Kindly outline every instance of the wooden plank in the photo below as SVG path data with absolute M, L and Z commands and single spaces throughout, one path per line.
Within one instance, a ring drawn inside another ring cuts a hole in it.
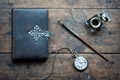
M 8 6 L 9 1 L 7 0 L 0 0 L 0 8 L 9 8 L 9 4 Z
M 120 1 L 118 0 L 101 0 L 103 1 L 99 0 L 90 0 L 92 1 L 86 0 L 87 1 L 79 0 L 54 0 L 48 1 L 50 0 L 43 0 L 45 1 L 41 0 L 36 0 L 38 1 L 30 0 L 18 0 L 20 1 L 16 0 L 0 0 L 0 8 L 106 8 L 108 4 L 108 8 L 120 8 Z
M 105 24 L 101 31 L 96 34 L 91 34 L 93 33 L 88 32 L 85 26 L 85 22 L 94 15 L 96 14 L 100 14 L 100 13 L 105 10 L 101 9 L 72 9 L 71 11 L 67 9 L 50 9 L 49 12 L 50 27 L 51 35 L 49 49 L 51 52 L 59 49 L 59 48 L 66 47 L 72 48 L 77 50 L 77 51 L 90 53 L 91 51 L 90 49 L 86 47 L 86 46 L 76 39 L 69 33 L 60 25 L 59 26 L 57 22 L 58 20 L 62 20 L 69 19 L 67 20 L 66 20 L 66 24 L 69 24 L 69 20 L 70 21 L 74 23 L 73 25 L 69 25 L 71 28 L 72 26 L 76 33 L 77 33 L 84 39 L 99 50 L 104 53 L 119 53 L 120 51 L 120 43 L 119 45 L 120 39 L 120 31 L 119 24 L 120 22 L 118 18 L 119 18 L 120 14 L 120 10 L 118 9 L 112 9 L 108 11 L 110 12 L 112 21 L 109 23 Z M 72 13 L 72 17 L 71 15 Z M 55 43 L 52 43 L 53 42 Z M 55 45 L 56 44 L 58 45 Z
M 109 58 L 111 62 L 107 62 L 102 59 L 102 58 L 97 55 L 93 54 L 81 54 L 80 52 L 80 56 L 82 56 L 86 57 L 89 63 L 88 67 L 85 71 L 81 72 L 80 72 L 73 68 L 73 60 L 70 54 L 60 54 L 56 56 L 55 64 L 53 73 L 49 80 L 62 80 L 60 79 L 67 80 L 80 80 L 78 79 L 87 80 L 119 80 L 120 78 L 120 58 L 119 54 L 113 54 L 115 55 L 108 54 L 104 55 Z M 45 77 L 50 74 L 53 60 L 54 54 L 50 54 L 48 60 L 44 62 L 40 62 L 26 63 L 14 63 L 11 58 L 11 55 L 9 54 L 0 54 L 0 80 L 22 80 L 30 80 L 28 79 L 35 80 L 40 80 L 40 79 Z
M 66 19 L 69 18 L 67 17 L 72 18 L 71 13 L 73 14 L 73 19 L 70 19 L 75 21 L 75 23 L 73 26 L 78 33 L 79 33 L 81 37 L 90 43 L 99 50 L 104 53 L 119 53 L 120 51 L 120 43 L 119 45 L 120 39 L 120 30 L 119 26 L 120 20 L 119 22 L 120 9 L 110 9 L 109 11 L 111 15 L 112 20 L 110 23 L 106 24 L 102 31 L 101 31 L 97 34 L 94 35 L 89 33 L 86 29 L 84 24 L 86 23 L 84 22 L 95 14 L 98 14 L 105 10 L 103 9 L 71 9 L 73 10 L 67 9 L 49 9 L 49 27 L 51 34 L 51 36 L 49 40 L 49 52 L 53 52 L 63 47 L 68 47 L 76 50 L 80 52 L 84 52 L 91 53 L 92 51 L 79 41 L 70 34 L 63 28 L 58 24 L 58 20 Z M 4 21 L 0 23 L 1 24 L 0 27 L 0 52 L 11 52 L 12 45 L 11 44 L 12 42 L 11 35 L 12 37 L 11 32 L 12 34 L 11 30 L 12 26 L 9 24 L 13 24 L 11 22 L 11 14 L 10 10 L 4 9 L 2 10 L 1 8 L 0 13 L 1 14 L 0 17 L 1 21 Z M 4 24 L 5 22 L 5 26 Z
M 11 11 L 8 9 L 0 9 L 0 52 L 11 52 L 11 47 L 12 39 L 11 30 L 12 28 L 10 24 L 11 24 L 11 20 L 10 22 L 11 18 L 10 17 Z
M 117 8 L 115 9 L 120 8 L 120 1 L 118 0 L 106 0 L 108 5 L 108 8 Z
M 10 5 L 11 3 L 10 8 L 106 8 L 106 2 L 105 4 L 106 0 L 98 1 L 100 0 L 84 0 L 86 1 L 82 0 L 9 0 Z

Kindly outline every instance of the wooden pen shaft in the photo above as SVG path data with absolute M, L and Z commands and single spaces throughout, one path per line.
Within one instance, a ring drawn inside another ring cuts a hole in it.
M 105 60 L 108 61 L 110 61 L 105 57 L 98 51 L 88 43 L 84 40 L 81 38 L 77 36 L 76 37 L 86 45 L 95 52 Z
M 110 61 L 106 58 L 98 51 L 88 43 L 84 40 L 77 34 L 73 31 L 69 29 L 61 22 L 59 23 L 62 24 L 63 27 L 67 30 L 74 36 L 79 40 L 81 41 L 92 50 L 95 52 L 105 60 L 108 61 Z

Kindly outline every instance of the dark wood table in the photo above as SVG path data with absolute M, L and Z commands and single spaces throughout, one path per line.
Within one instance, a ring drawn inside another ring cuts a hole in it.
M 79 55 L 81 55 L 88 59 L 89 64 L 88 67 L 85 71 L 81 72 L 78 71 L 73 68 L 73 59 L 69 53 L 67 52 L 63 52 L 57 55 L 55 62 L 54 70 L 52 76 L 48 79 L 51 80 L 120 80 L 120 19 L 120 1 L 118 0 L 0 0 L 0 80 L 40 80 L 50 74 L 52 68 L 52 64 L 55 53 L 53 53 L 61 48 L 66 47 L 71 48 L 79 52 Z M 47 61 L 43 63 L 39 62 L 29 63 L 21 63 L 17 64 L 12 61 L 12 11 L 10 11 L 14 8 L 47 8 L 49 11 L 49 29 L 51 32 L 51 36 L 49 40 L 49 57 Z M 84 22 L 91 17 L 96 14 L 99 14 L 105 10 L 109 10 L 111 17 L 111 22 L 104 25 L 103 29 L 98 33 L 96 34 L 92 34 L 86 31 Z M 100 57 L 91 50 L 81 42 L 74 37 L 62 27 L 58 23 L 57 21 L 63 19 L 70 17 L 70 15 L 75 23 L 76 24 L 72 25 L 75 29 L 75 30 L 79 35 L 93 46 L 98 50 L 102 52 L 102 54 L 110 60 L 110 62 L 107 62 Z

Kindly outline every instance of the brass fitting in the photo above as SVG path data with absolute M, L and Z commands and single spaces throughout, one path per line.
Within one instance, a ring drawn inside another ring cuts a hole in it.
M 110 17 L 108 13 L 107 12 L 103 12 L 105 13 L 101 13 L 100 15 L 97 14 L 95 15 L 87 21 L 86 20 L 86 24 L 89 28 L 91 32 L 95 32 L 101 29 L 102 25 L 105 23 L 110 21 Z

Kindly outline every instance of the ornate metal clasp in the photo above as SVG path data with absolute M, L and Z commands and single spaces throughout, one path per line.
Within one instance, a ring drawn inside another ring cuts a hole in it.
M 30 34 L 36 42 L 37 41 L 43 36 L 46 37 L 50 37 L 50 32 L 48 31 L 42 31 L 38 25 L 35 25 L 33 29 L 28 32 L 28 34 Z

